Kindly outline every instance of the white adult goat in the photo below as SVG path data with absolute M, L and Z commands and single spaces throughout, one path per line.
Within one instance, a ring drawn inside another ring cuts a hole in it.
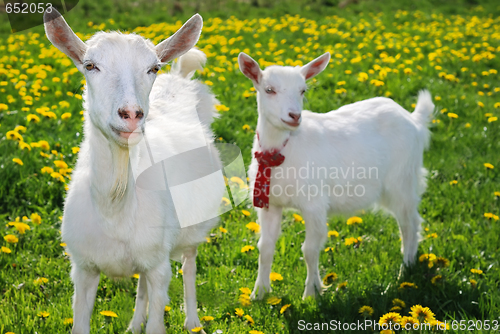
M 261 237 L 258 244 L 260 252 L 258 274 L 252 297 L 261 299 L 266 291 L 270 291 L 270 275 L 275 245 L 281 230 L 282 208 L 291 207 L 301 211 L 305 222 L 306 236 L 302 248 L 307 267 L 307 277 L 303 297 L 313 296 L 322 289 L 318 267 L 319 253 L 327 237 L 326 214 L 349 214 L 376 204 L 386 209 L 397 219 L 402 237 L 402 249 L 405 265 L 411 265 L 416 256 L 422 219 L 418 212 L 418 205 L 426 184 L 425 179 L 426 171 L 423 167 L 423 152 L 429 141 L 430 134 L 427 125 L 434 108 L 430 95 L 426 90 L 420 93 L 415 111 L 411 114 L 389 98 L 378 97 L 350 104 L 325 114 L 318 114 L 302 110 L 306 81 L 324 70 L 330 60 L 330 54 L 326 53 L 302 67 L 269 66 L 262 72 L 257 62 L 244 53 L 239 53 L 239 66 L 244 75 L 251 79 L 257 92 L 258 118 L 252 152 L 254 155 L 249 170 L 250 181 L 254 195 L 254 204 L 261 206 L 257 211 L 261 226 Z M 270 188 L 269 197 L 265 196 L 265 178 L 261 174 L 267 161 L 258 162 L 255 155 L 260 159 L 263 152 L 268 152 L 276 158 L 278 149 L 285 158 L 281 165 L 270 169 Z
M 85 118 L 84 137 L 66 200 L 62 228 L 62 238 L 71 257 L 72 267 L 71 275 L 75 285 L 73 334 L 86 334 L 90 332 L 90 320 L 101 271 L 110 277 L 128 277 L 135 273 L 140 272 L 134 316 L 129 327 L 132 332 L 140 333 L 143 324 L 148 334 L 165 333 L 164 309 L 168 301 L 168 288 L 172 274 L 170 259 L 182 259 L 186 319 L 185 327 L 190 330 L 199 326 L 195 287 L 197 245 L 204 240 L 207 233 L 217 222 L 217 217 L 196 225 L 181 228 L 171 195 L 161 187 L 152 190 L 147 188 L 165 182 L 153 173 L 153 180 L 146 181 L 146 187 L 140 187 L 132 172 L 137 169 L 131 153 L 143 139 L 156 139 L 148 143 L 149 151 L 161 148 L 161 154 L 172 156 L 185 151 L 185 147 L 197 147 L 200 138 L 212 143 L 213 135 L 209 126 L 215 113 L 216 100 L 205 85 L 188 79 L 190 74 L 203 64 L 206 58 L 200 50 L 188 51 L 197 43 L 202 27 L 202 17 L 196 14 L 172 36 L 156 46 L 139 35 L 99 32 L 85 43 L 78 38 L 60 15 L 54 10 L 44 16 L 46 34 L 52 44 L 72 59 L 79 70 L 84 74 L 87 84 L 84 95 Z M 170 74 L 156 75 L 161 65 L 188 52 L 176 65 Z M 220 162 L 216 152 L 211 157 L 215 166 Z M 146 322 L 148 300 L 149 304 L 149 316 Z M 192 210 L 195 216 L 198 209 L 196 205 Z

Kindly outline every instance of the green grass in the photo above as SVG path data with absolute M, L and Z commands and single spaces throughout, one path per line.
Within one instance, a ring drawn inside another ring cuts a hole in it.
M 364 213 L 362 225 L 346 225 L 347 216 L 329 218 L 329 229 L 338 231 L 339 237 L 331 237 L 325 246 L 334 250 L 320 253 L 320 274 L 336 273 L 338 278 L 318 300 L 302 300 L 306 270 L 300 248 L 305 236 L 303 225 L 288 212 L 283 215 L 283 233 L 277 244 L 273 271 L 281 274 L 284 280 L 273 282 L 273 295 L 283 300 L 274 307 L 263 301 L 242 307 L 238 300 L 243 287 L 253 288 L 257 270 L 258 249 L 243 254 L 240 249 L 246 245 L 256 246 L 258 235 L 246 228 L 246 224 L 257 219 L 248 202 L 220 217 L 227 234 L 216 228 L 210 237 L 211 242 L 199 246 L 197 279 L 199 314 L 215 317 L 204 327 L 208 334 L 220 328 L 225 333 L 247 333 L 253 329 L 267 333 L 300 333 L 297 321 L 317 322 L 365 320 L 357 311 L 364 305 L 374 307 L 374 314 L 368 318 L 377 320 L 392 309 L 392 300 L 397 297 L 407 303 L 400 315 L 407 315 L 411 306 L 419 304 L 430 308 L 439 320 L 500 320 L 499 265 L 500 221 L 485 217 L 484 213 L 500 214 L 498 197 L 494 193 L 500 191 L 499 122 L 492 119 L 500 114 L 500 76 L 493 70 L 500 70 L 500 29 L 499 8 L 492 2 L 484 2 L 482 8 L 465 1 L 459 6 L 422 2 L 420 11 L 392 11 L 399 2 L 390 2 L 382 8 L 378 2 L 366 1 L 342 11 L 317 2 L 310 5 L 300 18 L 285 17 L 289 24 L 278 29 L 272 19 L 280 20 L 284 1 L 271 8 L 229 4 L 224 14 L 214 7 L 199 10 L 206 20 L 199 46 L 209 55 L 207 70 L 198 76 L 203 82 L 209 80 L 221 103 L 228 107 L 213 126 L 220 141 L 238 144 L 248 165 L 257 116 L 255 97 L 250 90 L 252 83 L 237 70 L 235 56 L 243 49 L 255 58 L 271 62 L 300 60 L 305 63 L 326 51 L 332 51 L 333 60 L 329 67 L 311 82 L 305 108 L 318 112 L 325 112 L 356 101 L 386 94 L 410 111 L 419 89 L 426 88 L 434 95 L 437 109 L 430 148 L 425 154 L 425 165 L 429 171 L 428 186 L 420 207 L 425 230 L 418 254 L 431 253 L 448 259 L 451 264 L 443 269 L 420 262 L 399 280 L 398 275 L 402 259 L 398 229 L 394 218 L 381 213 Z M 59 231 L 66 185 L 40 170 L 45 166 L 56 168 L 53 161 L 62 159 L 72 168 L 77 157 L 72 150 L 82 139 L 81 100 L 67 94 L 80 94 L 83 77 L 61 53 L 52 53 L 40 27 L 28 32 L 9 35 L 3 19 L 0 37 L 0 202 L 1 237 L 13 234 L 20 240 L 14 244 L 0 240 L 12 253 L 0 253 L 0 333 L 66 333 L 71 329 L 63 320 L 72 317 L 71 300 L 73 289 L 69 276 L 70 263 L 61 244 Z M 104 22 L 107 29 L 134 30 L 156 41 L 169 36 L 177 27 L 171 24 L 158 27 L 150 24 L 164 21 L 173 23 L 191 16 L 188 10 L 176 16 L 139 12 L 149 5 L 142 3 L 126 15 L 128 3 L 112 8 L 113 2 L 103 1 L 102 7 L 84 2 L 67 16 L 67 21 L 87 38 Z M 133 313 L 136 279 L 112 280 L 102 276 L 92 319 L 92 333 L 124 333 Z M 172 262 L 174 276 L 169 292 L 172 309 L 164 315 L 169 333 L 183 333 L 182 282 L 179 264 Z M 18 141 L 6 139 L 6 134 L 20 125 L 27 127 L 26 132 L 18 131 L 26 144 L 46 140 L 51 147 L 48 151 L 36 147 L 21 151 Z M 7 223 L 39 213 L 43 223 L 25 222 L 32 228 L 21 234 Z M 235 315 L 235 308 L 241 308 L 255 320 L 254 325 Z M 345 246 L 344 239 L 362 236 L 360 247 Z M 56 119 L 44 117 L 36 109 L 46 106 L 56 114 Z M 287 8 L 292 15 L 307 7 L 305 3 L 297 2 Z M 98 313 L 104 310 L 115 311 L 119 317 L 108 320 Z M 236 33 L 237 18 L 228 18 L 232 11 L 240 19 L 248 18 Z M 419 289 L 398 289 L 403 281 L 415 283 Z M 27 122 L 28 114 L 38 115 L 40 123 Z M 376 65 L 392 69 L 384 78 Z M 437 275 L 444 277 L 442 283 L 435 285 L 430 280 Z M 358 80 L 361 71 L 370 77 L 365 83 Z M 385 85 L 378 87 L 369 82 L 373 79 L 382 80 Z M 416 5 L 403 1 L 402 8 L 414 9 Z M 279 311 L 285 304 L 292 304 L 283 315 Z M 337 290 L 337 284 L 347 282 L 347 288 Z M 22 166 L 12 162 L 13 157 L 22 159 Z M 472 268 L 482 269 L 483 274 L 471 273 Z M 60 119 L 65 112 L 72 113 L 69 119 Z M 448 118 L 448 111 L 457 114 L 457 119 Z M 39 284 L 34 281 L 42 277 L 49 281 Z M 21 95 L 33 96 L 32 104 Z M 487 169 L 483 163 L 491 163 L 495 168 Z M 39 316 L 41 311 L 50 313 L 46 318 Z M 404 74 L 404 68 L 412 69 L 412 74 Z M 241 210 L 250 210 L 251 216 L 244 215 Z M 41 70 L 41 63 L 52 67 Z M 243 130 L 246 123 L 252 130 Z

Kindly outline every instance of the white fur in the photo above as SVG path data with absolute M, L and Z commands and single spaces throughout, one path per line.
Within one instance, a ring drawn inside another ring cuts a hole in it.
M 302 212 L 306 229 L 306 238 L 302 248 L 307 266 L 306 286 L 303 297 L 313 296 L 322 289 L 318 266 L 319 253 L 327 237 L 326 219 L 328 214 L 349 214 L 376 205 L 385 209 L 395 217 L 400 227 L 405 265 L 415 262 L 422 219 L 418 212 L 420 197 L 425 189 L 425 179 L 426 171 L 423 167 L 423 152 L 429 141 L 428 123 L 434 108 L 429 91 L 420 92 L 415 111 L 411 114 L 391 99 L 378 97 L 354 103 L 324 114 L 302 111 L 302 99 L 301 92 L 306 86 L 306 79 L 317 74 L 328 65 L 329 55 L 324 55 L 302 67 L 291 67 L 271 66 L 262 71 L 249 56 L 240 53 L 239 60 L 241 71 L 252 80 L 256 89 L 259 115 L 256 129 L 260 136 L 260 140 L 255 137 L 252 152 L 282 147 L 283 143 L 288 140 L 281 152 L 286 158 L 281 166 L 272 168 L 270 203 L 269 209 L 257 208 L 261 229 L 261 237 L 258 244 L 260 251 L 258 275 L 252 297 L 261 299 L 266 291 L 270 291 L 270 275 L 275 244 L 281 230 L 280 226 L 283 208 L 295 208 Z M 249 170 L 250 183 L 253 188 L 258 168 L 258 162 L 253 157 Z M 289 114 L 291 112 L 300 114 L 300 125 L 295 127 L 284 123 L 293 121 Z M 356 186 L 358 191 L 365 189 L 363 196 L 358 196 L 353 192 Z M 331 166 L 344 171 L 335 175 Z M 364 169 L 366 178 L 357 173 Z M 326 176 L 321 168 L 327 168 Z M 372 172 L 370 179 L 368 174 L 370 167 Z
M 72 267 L 71 275 L 75 285 L 73 334 L 86 334 L 90 333 L 90 320 L 101 271 L 109 277 L 127 277 L 140 272 L 135 312 L 128 330 L 139 334 L 143 324 L 148 334 L 165 333 L 164 320 L 164 309 L 169 300 L 167 293 L 171 275 L 170 258 L 182 259 L 184 275 L 186 327 L 190 330 L 201 325 L 197 315 L 195 284 L 197 245 L 205 240 L 205 236 L 219 219 L 215 218 L 196 225 L 181 228 L 169 192 L 136 188 L 131 170 L 137 167 L 129 157 L 129 150 L 133 150 L 142 137 L 158 139 L 151 146 L 160 146 L 167 155 L 175 155 L 195 139 L 202 119 L 202 133 L 208 145 L 214 139 L 209 126 L 215 113 L 216 99 L 202 83 L 189 80 L 188 76 L 204 63 L 205 57 L 196 50 L 189 51 L 185 56 L 189 61 L 180 60 L 178 68 L 173 73 L 156 76 L 147 71 L 156 64 L 163 63 L 188 51 L 197 41 L 201 27 L 201 17 L 195 16 L 172 37 L 155 47 L 151 42 L 137 35 L 126 35 L 118 33 L 98 33 L 85 43 L 76 39 L 62 17 L 50 21 L 45 17 L 47 35 L 53 44 L 72 58 L 79 69 L 85 74 L 87 85 L 84 95 L 85 117 L 84 138 L 66 198 L 62 229 L 62 238 L 71 257 Z M 138 121 L 137 139 L 124 140 L 113 129 L 127 127 L 128 123 L 117 115 L 118 108 L 133 106 L 143 109 L 144 118 Z M 85 67 L 87 61 L 93 62 L 100 70 L 87 71 Z M 194 115 L 184 112 L 189 109 L 198 111 L 199 119 Z M 203 208 L 193 207 L 193 217 Z M 218 163 L 218 154 L 214 153 L 213 158 Z

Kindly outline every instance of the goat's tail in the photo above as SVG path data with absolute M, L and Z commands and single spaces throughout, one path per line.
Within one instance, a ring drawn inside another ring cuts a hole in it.
M 419 127 L 423 137 L 424 147 L 428 147 L 430 139 L 430 132 L 428 129 L 430 121 L 431 122 L 434 110 L 434 105 L 432 101 L 432 96 L 428 90 L 421 90 L 418 95 L 418 98 L 415 110 L 411 115 L 411 116 L 414 121 Z
M 176 63 L 173 63 L 171 73 L 179 75 L 184 78 L 191 78 L 196 70 L 202 70 L 207 58 L 203 51 L 196 48 L 192 48 L 186 53 L 180 57 L 178 59 Z

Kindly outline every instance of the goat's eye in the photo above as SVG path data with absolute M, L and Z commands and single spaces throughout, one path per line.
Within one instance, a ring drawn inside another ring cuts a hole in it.
M 266 87 L 265 90 L 266 93 L 269 94 L 276 94 L 276 92 L 270 87 Z
M 160 67 L 161 66 L 157 65 L 153 67 L 148 71 L 148 74 L 157 74 L 159 72 L 160 68 Z
M 301 92 L 301 95 L 304 95 L 306 91 L 304 88 Z
M 91 63 L 87 63 L 85 66 L 86 70 L 90 71 L 96 69 L 98 68 L 94 65 L 96 64 Z

